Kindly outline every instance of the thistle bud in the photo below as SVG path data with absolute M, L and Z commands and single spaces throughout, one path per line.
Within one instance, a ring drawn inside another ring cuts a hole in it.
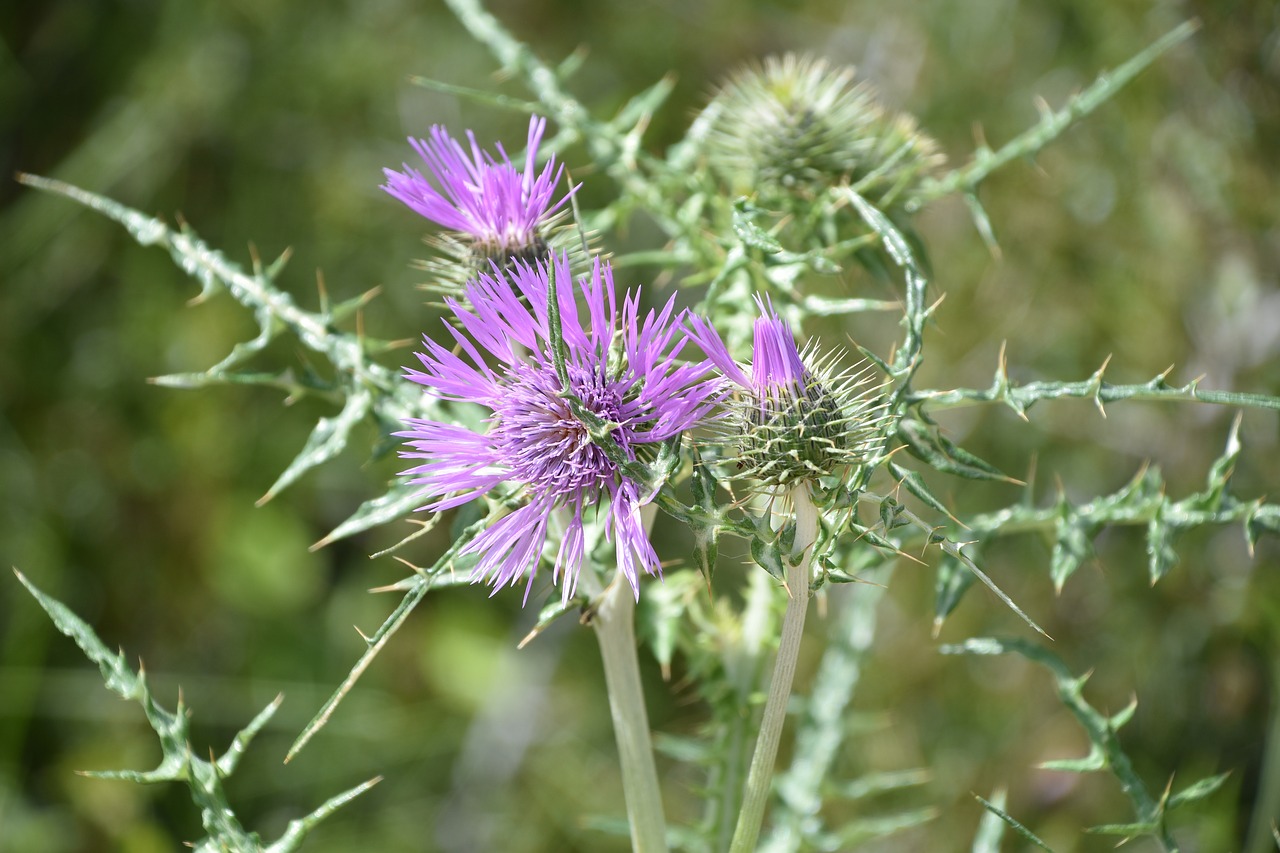
M 812 200 L 833 186 L 853 185 L 881 207 L 909 194 L 943 159 L 934 140 L 919 131 L 911 116 L 892 114 L 879 105 L 870 85 L 856 80 L 854 67 L 830 68 L 825 60 L 789 55 L 766 58 L 761 66 L 746 69 L 730 79 L 714 96 L 710 107 L 715 117 L 707 148 L 709 166 L 733 194 L 756 194 L 768 203 Z
M 755 321 L 752 364 L 742 366 L 733 361 L 719 335 L 703 318 L 691 315 L 687 321 L 689 336 L 699 344 L 710 359 L 740 390 L 728 403 L 728 415 L 721 423 L 737 448 L 736 462 L 743 474 L 764 484 L 785 489 L 804 481 L 813 483 L 869 461 L 879 451 L 881 426 L 887 410 L 871 368 L 864 364 L 840 370 L 838 351 L 821 356 L 813 344 L 798 350 L 790 328 L 767 301 L 756 297 L 761 316 Z

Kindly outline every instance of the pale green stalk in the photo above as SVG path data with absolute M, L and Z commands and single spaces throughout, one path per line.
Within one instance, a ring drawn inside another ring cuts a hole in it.
M 831 596 L 831 603 L 839 608 L 831 621 L 831 631 L 810 691 L 805 712 L 797 727 L 789 769 L 779 773 L 777 787 L 779 795 L 769 833 L 759 846 L 760 853 L 796 853 L 804 847 L 806 825 L 822 806 L 825 781 L 848 734 L 848 714 L 875 632 L 878 605 L 885 590 L 891 567 L 887 563 L 863 575 L 868 584 L 847 585 L 842 605 L 836 605 L 836 595 Z
M 738 641 L 734 650 L 725 659 L 725 670 L 735 694 L 745 705 L 759 678 L 766 639 L 770 634 L 774 590 L 771 577 L 766 572 L 750 572 Z M 743 778 L 747 763 L 749 714 L 738 714 L 733 717 L 728 735 L 725 739 L 727 756 L 720 776 L 711 783 L 710 790 L 717 791 L 713 825 L 717 828 L 715 850 L 726 850 L 731 841 L 734 824 L 730 822 L 738 812 L 744 789 Z
M 640 676 L 634 629 L 635 602 L 629 585 L 619 578 L 606 590 L 592 621 L 600 647 L 623 779 L 625 797 L 633 848 L 636 853 L 666 851 L 665 820 Z
M 755 751 L 750 768 L 742 807 L 730 849 L 731 853 L 754 853 L 771 790 L 774 767 L 794 677 L 808 603 L 812 547 L 818 533 L 818 512 L 805 483 L 791 489 L 790 497 L 795 513 L 795 535 L 791 563 L 787 567 L 786 584 L 790 596 L 783 620 L 778 652 Z
M 635 600 L 630 585 L 618 573 L 611 584 L 597 598 L 591 621 L 600 647 L 611 713 L 618 749 L 633 850 L 637 853 L 663 853 L 667 850 L 665 817 L 654 757 L 639 666 L 634 625 Z M 646 531 L 651 527 L 657 507 L 652 503 L 641 510 Z M 581 579 L 591 584 L 595 578 L 586 570 Z

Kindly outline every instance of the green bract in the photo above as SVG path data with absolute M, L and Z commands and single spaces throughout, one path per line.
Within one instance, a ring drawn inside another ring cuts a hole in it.
M 788 206 L 795 201 L 811 201 L 834 185 L 860 185 L 864 194 L 885 208 L 912 195 L 921 182 L 945 161 L 935 141 L 918 130 L 914 117 L 890 112 L 877 102 L 873 89 L 866 82 L 856 82 L 854 67 L 830 68 L 825 60 L 791 54 L 770 58 L 733 76 L 715 95 L 706 111 L 715 117 L 706 150 L 709 165 L 733 194 L 757 195 L 766 206 Z

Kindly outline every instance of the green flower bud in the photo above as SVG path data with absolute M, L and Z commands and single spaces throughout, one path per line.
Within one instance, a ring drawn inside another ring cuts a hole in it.
M 707 144 L 708 165 L 733 194 L 756 194 L 768 204 L 787 199 L 812 200 L 833 186 L 852 185 L 882 207 L 914 190 L 943 160 L 935 142 L 917 129 L 912 117 L 892 114 L 879 105 L 869 84 L 855 81 L 854 67 L 830 68 L 825 60 L 789 55 L 766 58 L 761 66 L 747 69 L 732 77 L 715 95 L 708 109 L 715 118 Z

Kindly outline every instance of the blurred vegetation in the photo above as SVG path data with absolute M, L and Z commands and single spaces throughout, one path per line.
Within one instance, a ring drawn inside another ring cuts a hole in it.
M 399 468 L 352 450 L 260 509 L 253 505 L 301 446 L 323 404 L 310 399 L 290 408 L 264 389 L 223 388 L 186 393 L 146 385 L 146 376 L 205 368 L 251 332 L 251 320 L 226 298 L 188 309 L 194 289 L 163 253 L 140 248 L 106 219 L 7 181 L 0 184 L 0 555 L 85 618 L 106 641 L 144 659 L 157 699 L 173 707 L 180 684 L 198 742 L 217 750 L 280 690 L 286 698 L 229 789 L 245 823 L 273 835 L 316 803 L 377 773 L 387 780 L 318 829 L 305 850 L 622 850 L 625 844 L 583 827 L 581 816 L 621 814 L 620 782 L 594 641 L 565 625 L 519 652 L 514 647 L 533 619 L 515 597 L 466 588 L 430 595 L 312 745 L 287 767 L 278 759 L 355 659 L 392 601 L 365 591 L 403 576 L 399 563 L 364 558 L 404 532 L 391 528 L 312 553 L 307 549 Z M 991 256 L 958 200 L 932 206 L 917 221 L 945 301 L 935 316 L 919 387 L 987 385 L 1005 341 L 1013 379 L 1084 379 L 1111 353 L 1111 381 L 1142 382 L 1174 363 L 1171 382 L 1205 375 L 1203 387 L 1280 394 L 1280 8 L 1273 3 L 899 2 L 632 3 L 501 2 L 489 8 L 550 61 L 587 49 L 573 92 L 605 113 L 670 70 L 679 84 L 647 138 L 656 147 L 676 140 L 713 85 L 745 60 L 791 49 L 857 65 L 891 105 L 914 112 L 954 162 L 964 162 L 978 134 L 996 146 L 1036 120 L 1036 95 L 1054 105 L 1185 18 L 1199 15 L 1204 29 L 1036 159 L 998 172 L 981 191 L 1003 251 Z M 404 139 L 436 122 L 517 144 L 527 120 L 409 85 L 408 74 L 524 96 L 435 4 L 43 0 L 0 8 L 0 160 L 6 168 L 58 177 L 166 216 L 179 214 L 228 254 L 295 252 L 286 283 L 303 303 L 314 298 L 317 270 L 336 299 L 382 286 L 362 321 L 373 336 L 410 339 L 434 322 L 410 266 L 424 225 L 378 190 L 382 168 L 409 158 Z M 1104 531 L 1097 558 L 1054 596 L 1045 570 L 1051 542 L 1017 536 L 986 550 L 989 571 L 1056 639 L 1055 650 L 1076 673 L 1091 670 L 1090 701 L 1115 712 L 1137 694 L 1138 713 L 1121 737 L 1150 788 L 1234 769 L 1226 787 L 1183 818 L 1185 849 L 1240 850 L 1260 791 L 1280 817 L 1280 780 L 1262 773 L 1267 729 L 1280 733 L 1280 543 L 1264 538 L 1252 559 L 1237 529 L 1197 531 L 1176 541 L 1181 563 L 1153 590 L 1137 531 Z M 875 652 L 854 707 L 886 716 L 859 768 L 929 767 L 938 820 L 924 833 L 892 839 L 884 849 L 939 850 L 940 839 L 972 839 L 983 809 L 969 794 L 1009 787 L 1008 810 L 1058 850 L 1108 850 L 1112 839 L 1079 836 L 1080 827 L 1127 819 L 1113 780 L 1033 770 L 1036 762 L 1084 754 L 1085 742 L 1042 672 L 1015 659 L 940 657 L 930 636 L 932 572 L 902 564 L 881 607 Z M 0 851 L 170 850 L 199 831 L 184 791 L 81 778 L 73 770 L 151 766 L 159 755 L 135 707 L 118 701 L 13 580 L 0 579 Z M 947 411 L 948 434 L 1003 469 L 1030 479 L 1043 500 L 1060 487 L 1075 501 L 1116 489 L 1147 461 L 1160 464 L 1175 496 L 1196 489 L 1225 442 L 1233 412 L 1220 407 L 1117 403 L 1103 420 L 1087 401 L 1041 404 L 1024 424 L 1004 408 Z M 1280 494 L 1277 415 L 1248 411 L 1236 481 L 1241 494 Z M 691 733 L 704 718 L 687 685 L 665 685 L 649 667 L 651 716 L 658 732 Z M 971 594 L 944 627 L 943 641 L 1020 629 L 992 598 Z M 1014 499 L 1013 487 L 956 481 L 938 484 L 971 511 Z M 878 345 L 897 336 L 867 316 L 806 331 Z M 647 246 L 654 236 L 641 215 L 606 242 L 616 250 Z M 838 284 L 846 293 L 891 299 L 890 285 L 851 273 Z M 564 155 L 587 199 L 600 192 L 580 151 Z M 404 554 L 425 563 L 441 548 L 443 530 Z M 679 820 L 687 778 L 671 777 L 668 810 Z

